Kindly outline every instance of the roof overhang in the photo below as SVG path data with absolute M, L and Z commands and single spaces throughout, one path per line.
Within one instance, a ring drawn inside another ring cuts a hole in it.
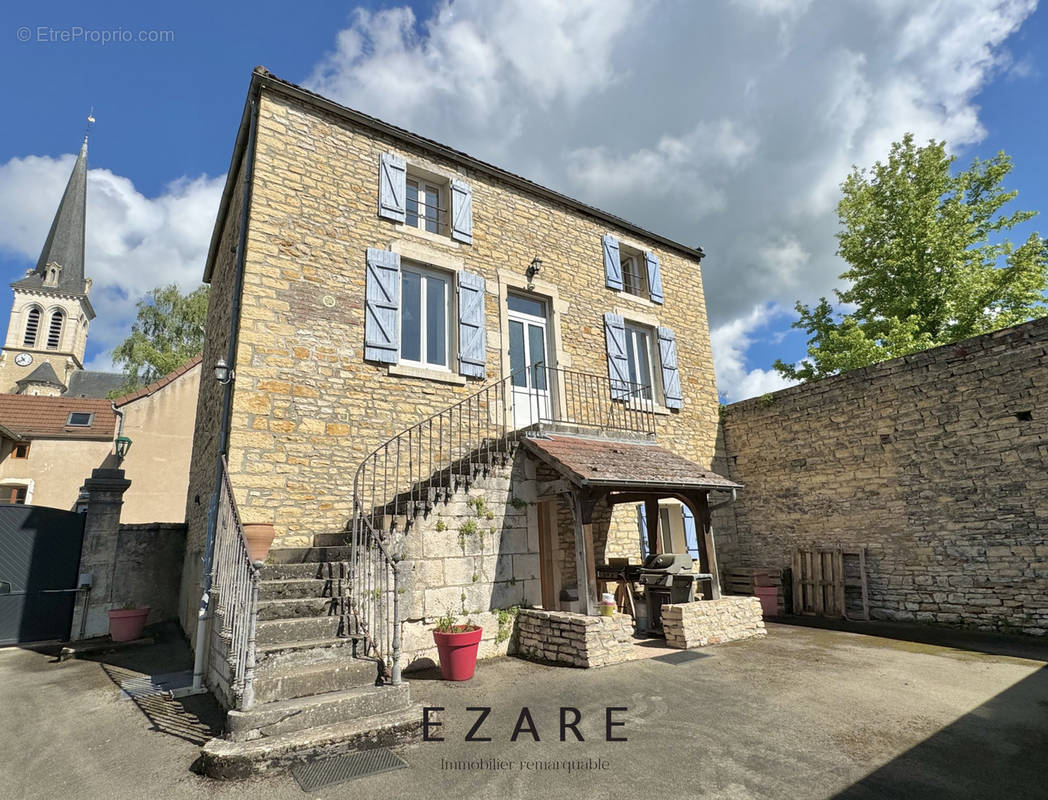
M 549 435 L 523 439 L 523 445 L 528 452 L 553 468 L 572 484 L 581 487 L 609 490 L 677 492 L 695 490 L 714 490 L 729 491 L 744 487 L 654 443 L 628 442 L 569 436 Z

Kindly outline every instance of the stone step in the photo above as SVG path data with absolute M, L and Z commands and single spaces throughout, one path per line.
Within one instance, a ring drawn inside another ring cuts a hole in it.
M 348 602 L 348 598 L 316 597 L 290 598 L 259 600 L 258 607 L 258 620 L 272 620 L 330 616 L 339 614 L 343 603 Z
M 334 546 L 336 547 L 349 545 L 351 541 L 351 533 L 348 531 L 340 531 L 336 532 L 326 532 L 314 534 L 313 539 L 314 548 Z
M 275 548 L 270 550 L 267 559 L 267 564 L 292 564 L 349 561 L 351 554 L 351 546 L 345 545 L 343 546 L 303 547 L 285 548 Z
M 332 757 L 355 751 L 408 744 L 418 741 L 421 735 L 422 713 L 420 705 L 414 705 L 402 710 L 373 717 L 301 730 L 277 736 L 239 742 L 222 739 L 212 739 L 202 747 L 201 768 L 208 777 L 224 780 L 235 780 L 287 770 L 294 766 L 316 758 Z
M 310 657 L 312 651 L 296 651 L 285 655 L 284 660 L 273 660 L 265 667 L 258 669 L 255 674 L 253 685 L 256 703 L 263 703 L 340 691 L 356 687 L 373 686 L 379 674 L 379 664 L 373 660 L 348 657 L 305 660 Z M 286 658 L 295 655 L 302 656 L 298 661 Z
M 256 668 L 260 670 L 285 666 L 294 666 L 321 660 L 325 658 L 352 658 L 354 645 L 365 638 L 361 635 L 352 635 L 344 637 L 334 637 L 269 644 L 256 643 Z
M 227 738 L 236 742 L 281 735 L 304 729 L 339 723 L 401 711 L 411 705 L 410 690 L 406 683 L 395 686 L 370 686 L 358 687 L 322 694 L 283 700 L 257 705 L 246 711 L 228 711 L 226 723 Z
M 256 642 L 263 645 L 289 643 L 312 640 L 333 638 L 351 632 L 342 628 L 351 623 L 351 617 L 324 616 L 314 617 L 259 620 L 256 627 Z
M 284 579 L 264 580 L 260 581 L 259 590 L 259 601 L 272 600 L 288 600 L 296 598 L 330 598 L 338 588 L 335 581 L 312 578 L 282 578 Z M 343 580 L 342 589 L 343 595 L 349 595 L 348 583 Z
M 267 563 L 262 566 L 260 572 L 260 577 L 262 581 L 293 579 L 318 579 L 322 580 L 337 579 L 343 575 L 348 575 L 348 564 L 316 562 L 306 562 L 302 563 Z

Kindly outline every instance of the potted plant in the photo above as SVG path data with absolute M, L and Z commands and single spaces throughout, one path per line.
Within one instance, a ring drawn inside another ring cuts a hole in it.
M 121 642 L 130 641 L 141 638 L 150 609 L 149 607 L 137 607 L 132 603 L 126 603 L 122 608 L 108 611 L 110 638 L 115 642 Z
M 456 624 L 454 616 L 449 611 L 439 618 L 436 627 L 432 630 L 434 640 L 437 647 L 442 676 L 445 680 L 456 681 L 465 681 L 473 677 L 483 628 L 476 625 L 468 618 L 464 624 Z

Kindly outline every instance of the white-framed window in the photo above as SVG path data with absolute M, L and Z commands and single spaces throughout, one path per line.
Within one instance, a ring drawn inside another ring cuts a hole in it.
M 449 323 L 454 317 L 452 306 L 452 274 L 416 264 L 403 264 L 401 271 L 400 338 L 400 355 L 399 362 L 431 369 L 450 369 L 453 326 Z
M 644 260 L 643 254 L 632 251 L 620 245 L 620 262 L 622 271 L 623 291 L 639 297 L 647 298 L 649 294 L 647 267 Z
M 42 313 L 39 307 L 34 306 L 28 310 L 26 318 L 26 323 L 23 341 L 23 346 L 27 347 L 31 347 L 35 346 L 40 328 Z
M 653 365 L 658 354 L 654 351 L 655 341 L 654 331 L 650 328 L 626 320 L 625 326 L 628 379 L 631 384 L 638 384 L 642 387 L 638 397 L 648 400 L 656 399 L 657 388 L 655 372 Z
M 406 212 L 405 225 L 434 233 L 444 233 L 447 228 L 447 218 L 446 187 L 425 179 L 409 174 L 406 181 Z

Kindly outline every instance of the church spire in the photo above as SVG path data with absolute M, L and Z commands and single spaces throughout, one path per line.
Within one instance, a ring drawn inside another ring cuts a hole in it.
M 52 288 L 70 294 L 87 294 L 84 270 L 84 250 L 86 219 L 87 159 L 87 133 L 85 137 L 35 269 L 24 278 L 13 285 L 18 288 Z

